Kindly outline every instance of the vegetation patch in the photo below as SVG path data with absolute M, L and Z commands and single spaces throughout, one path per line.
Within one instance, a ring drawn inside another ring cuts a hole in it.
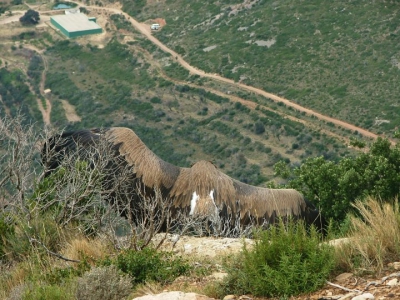
M 309 235 L 302 224 L 296 224 L 290 221 L 287 225 L 281 224 L 277 227 L 273 227 L 268 230 L 260 232 L 255 236 L 255 245 L 250 248 L 245 245 L 243 251 L 238 257 L 227 261 L 225 267 L 228 273 L 227 279 L 221 283 L 221 287 L 225 294 L 251 294 L 257 296 L 266 296 L 271 297 L 282 296 L 286 297 L 316 290 L 325 284 L 335 266 L 332 246 L 320 244 L 321 240 L 314 228 Z

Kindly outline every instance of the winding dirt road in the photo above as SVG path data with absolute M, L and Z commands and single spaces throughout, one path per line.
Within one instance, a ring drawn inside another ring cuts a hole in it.
M 104 10 L 123 15 L 133 26 L 149 40 L 162 50 L 172 55 L 180 65 L 186 69 L 192 74 L 199 75 L 199 76 L 209 78 L 232 85 L 257 94 L 273 100 L 273 101 L 283 103 L 287 106 L 299 111 L 315 117 L 321 120 L 332 123 L 338 126 L 352 131 L 356 131 L 362 135 L 369 138 L 376 139 L 378 135 L 365 129 L 335 118 L 330 117 L 301 106 L 289 100 L 255 87 L 236 82 L 232 80 L 216 74 L 207 73 L 192 66 L 182 58 L 183 57 L 168 47 L 152 35 L 150 26 L 139 22 L 126 13 L 117 8 L 113 8 L 93 6 L 87 6 L 88 9 Z M 86 6 L 79 2 L 75 2 L 79 5 Z

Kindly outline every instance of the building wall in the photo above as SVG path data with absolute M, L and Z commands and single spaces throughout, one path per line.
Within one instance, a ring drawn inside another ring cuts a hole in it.
M 62 33 L 68 37 L 69 37 L 69 32 L 66 30 L 57 22 L 52 18 L 50 18 L 51 24 L 61 31 Z
M 100 28 L 96 29 L 86 30 L 71 32 L 70 31 L 69 36 L 70 38 L 74 38 L 87 35 L 96 34 L 102 33 L 102 29 Z

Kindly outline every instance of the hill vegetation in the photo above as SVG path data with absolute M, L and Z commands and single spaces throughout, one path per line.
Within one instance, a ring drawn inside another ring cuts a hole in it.
M 375 132 L 382 132 L 391 135 L 400 122 L 398 108 L 400 65 L 399 32 L 400 26 L 397 16 L 399 8 L 397 1 L 382 1 L 361 3 L 344 1 L 308 1 L 299 5 L 297 1 L 272 2 L 264 0 L 244 1 L 233 0 L 220 2 L 212 1 L 205 3 L 199 0 L 187 2 L 182 0 L 174 1 L 147 1 L 146 5 L 131 5 L 132 1 L 124 0 L 124 9 L 143 21 L 160 17 L 166 19 L 167 25 L 154 36 L 182 55 L 191 64 L 207 72 L 214 73 L 254 86 L 279 95 L 320 112 L 352 123 Z

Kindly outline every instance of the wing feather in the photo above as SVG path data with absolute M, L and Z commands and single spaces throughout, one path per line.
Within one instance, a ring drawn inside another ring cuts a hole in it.
M 242 218 L 246 216 L 251 216 L 257 219 L 261 219 L 262 218 L 270 222 L 276 217 L 281 215 L 282 217 L 289 216 L 299 217 L 305 212 L 306 204 L 304 198 L 299 192 L 293 189 L 272 189 L 252 186 L 235 180 L 235 187 L 240 209 L 240 214 Z
M 131 129 L 120 127 L 112 127 L 105 134 L 107 140 L 111 142 L 114 145 L 118 147 L 120 155 L 124 157 L 127 163 L 132 166 L 137 178 L 141 178 L 144 185 L 151 188 L 155 187 L 160 188 L 164 187 L 170 189 L 173 185 L 180 172 L 180 168 L 164 161 L 152 152 Z

